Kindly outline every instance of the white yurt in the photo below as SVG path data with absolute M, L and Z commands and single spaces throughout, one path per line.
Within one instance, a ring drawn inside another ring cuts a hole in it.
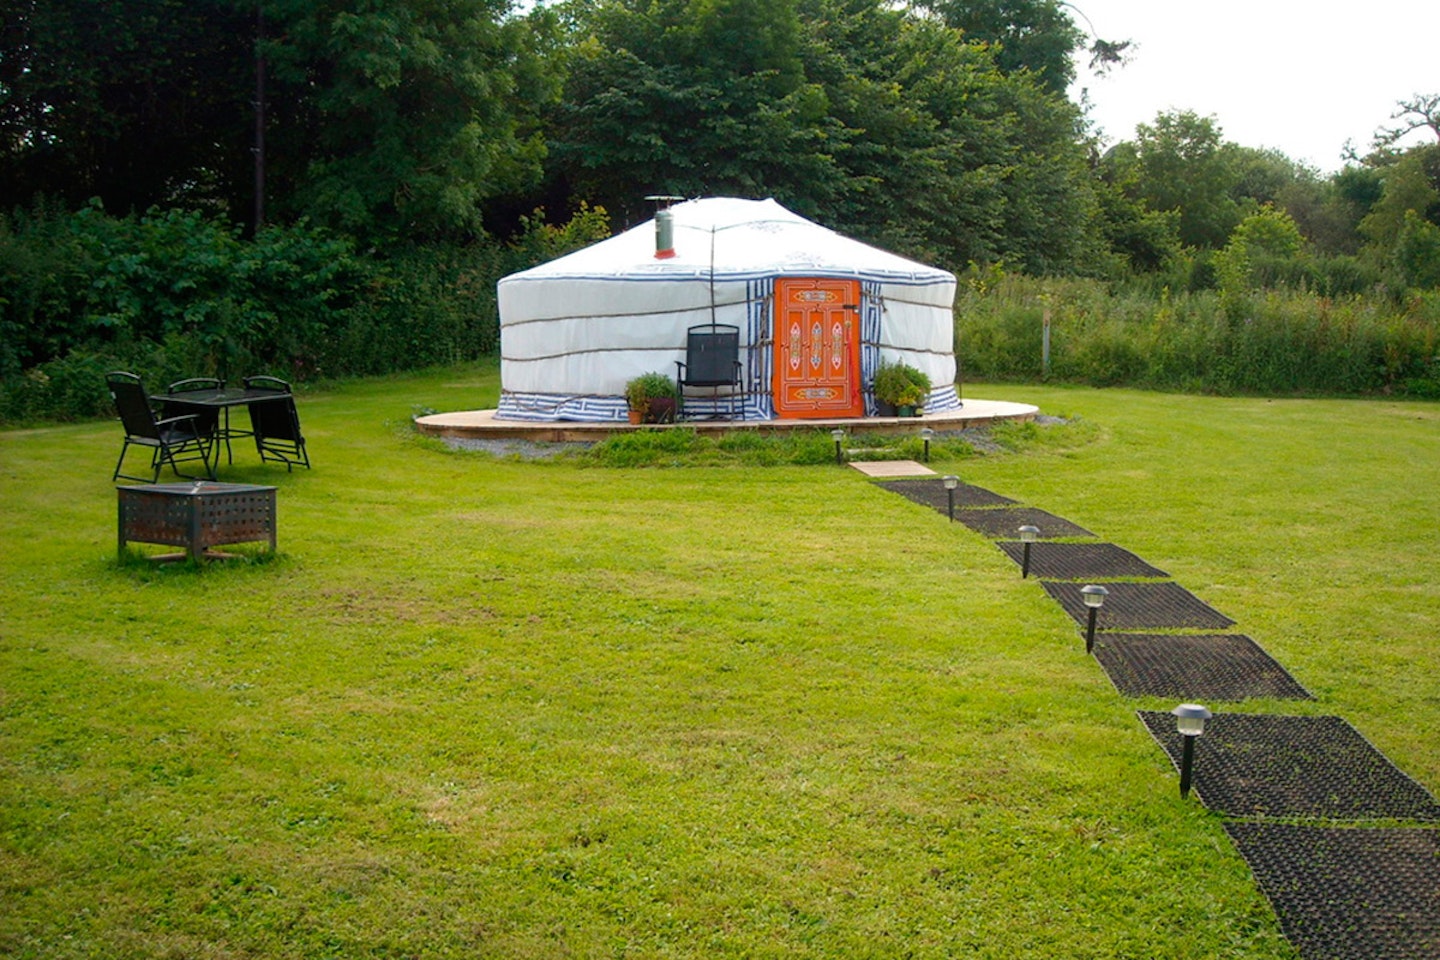
M 655 220 L 555 260 L 503 278 L 498 284 L 503 386 L 496 419 L 543 421 L 625 421 L 625 387 L 630 378 L 653 371 L 675 379 L 686 359 L 691 330 L 739 330 L 734 385 L 685 390 L 684 410 L 687 416 L 727 415 L 746 420 L 839 418 L 877 415 L 871 384 L 879 365 L 903 361 L 927 374 L 934 388 L 923 404 L 927 414 L 957 409 L 952 313 L 956 282 L 953 274 L 868 246 L 811 222 L 771 200 L 708 198 L 682 202 L 658 213 Z

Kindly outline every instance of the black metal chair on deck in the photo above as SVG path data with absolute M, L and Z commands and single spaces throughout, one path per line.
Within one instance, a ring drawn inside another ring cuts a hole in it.
M 262 461 L 272 460 L 285 463 L 289 472 L 296 463 L 311 468 L 290 384 L 278 378 L 267 376 L 244 377 L 245 390 L 273 390 L 285 393 L 283 399 L 251 401 L 248 406 L 256 447 Z
M 686 361 L 677 361 L 677 388 L 681 398 L 680 414 L 684 415 L 685 387 L 710 387 L 717 409 L 722 387 L 729 387 L 730 419 L 735 419 L 737 400 L 743 410 L 742 364 L 739 359 L 739 328 L 735 325 L 712 323 L 689 327 L 687 334 Z
M 132 373 L 116 371 L 106 374 L 107 387 L 127 435 L 111 481 L 124 479 L 155 483 L 162 467 L 167 462 L 176 474 L 187 479 L 216 479 L 210 457 L 215 441 L 214 424 L 207 430 L 194 413 L 157 419 L 140 378 Z M 144 446 L 152 450 L 152 474 L 148 478 L 121 474 L 124 459 L 130 445 Z M 199 460 L 205 468 L 205 477 L 195 477 L 181 472 L 178 465 Z

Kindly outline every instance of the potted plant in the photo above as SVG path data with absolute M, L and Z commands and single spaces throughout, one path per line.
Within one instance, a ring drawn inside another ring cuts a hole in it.
M 874 395 L 883 415 L 914 416 L 928 394 L 931 386 L 928 376 L 921 371 L 901 362 L 893 364 L 882 363 L 876 373 L 873 385 Z M 887 412 L 887 406 L 893 413 Z
M 658 423 L 673 422 L 679 395 L 677 387 L 673 380 L 660 372 L 649 372 L 636 377 L 627 382 L 626 395 L 631 423 Z

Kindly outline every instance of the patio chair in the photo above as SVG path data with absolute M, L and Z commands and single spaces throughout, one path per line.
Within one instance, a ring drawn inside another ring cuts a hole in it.
M 728 399 L 731 419 L 736 419 L 737 400 L 743 409 L 742 365 L 739 359 L 739 326 L 711 323 L 689 327 L 687 334 L 686 361 L 677 361 L 677 387 L 681 400 L 679 414 L 684 417 L 685 387 L 712 388 L 712 416 L 717 416 L 721 387 L 729 387 Z
M 184 394 L 223 390 L 225 382 L 221 379 L 208 377 L 196 377 L 172 382 L 166 389 L 167 397 L 174 396 L 174 401 L 167 399 L 161 402 L 161 416 L 167 418 L 185 415 L 194 415 L 200 432 L 209 432 L 226 445 L 227 462 L 233 463 L 230 447 L 230 432 L 227 409 L 224 413 L 224 425 L 221 426 L 222 408 L 208 406 L 202 407 L 184 403 Z
M 288 473 L 296 463 L 311 468 L 290 384 L 278 378 L 267 376 L 244 377 L 244 385 L 247 390 L 256 389 L 273 390 L 285 393 L 282 399 L 253 401 L 248 406 L 256 448 L 263 462 L 271 460 L 286 463 Z
M 168 463 L 177 476 L 193 480 L 216 479 L 210 456 L 214 446 L 214 430 L 205 431 L 196 415 L 190 414 L 157 419 L 140 378 L 132 373 L 114 371 L 106 375 L 107 387 L 125 430 L 126 437 L 111 481 L 123 479 L 152 483 L 157 482 L 162 465 Z M 150 448 L 152 473 L 149 478 L 121 474 L 126 453 L 131 444 Z M 205 477 L 196 477 L 180 472 L 179 464 L 198 461 L 205 467 Z

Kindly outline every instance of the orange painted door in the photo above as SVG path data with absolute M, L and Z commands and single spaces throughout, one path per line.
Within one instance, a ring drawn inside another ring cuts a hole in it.
M 773 396 L 777 418 L 794 419 L 862 416 L 864 410 L 860 379 L 860 285 L 858 280 L 783 278 L 775 282 L 775 346 Z

